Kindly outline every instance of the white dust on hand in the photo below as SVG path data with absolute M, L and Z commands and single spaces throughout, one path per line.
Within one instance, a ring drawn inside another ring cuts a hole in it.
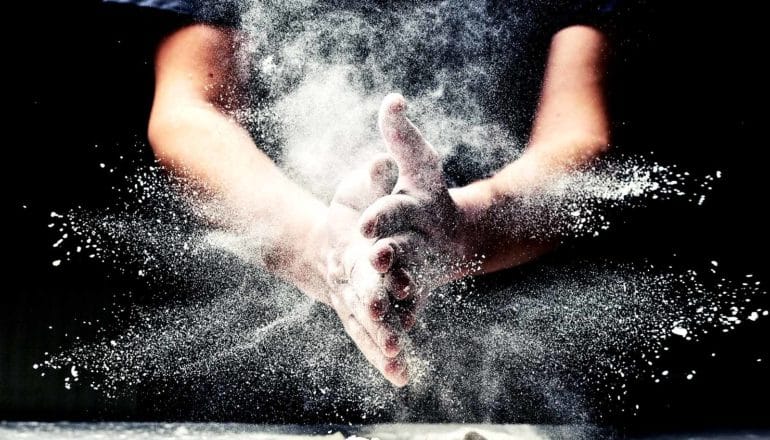
M 140 170 L 116 190 L 117 202 L 104 213 L 78 209 L 62 214 L 52 212 L 49 227 L 61 235 L 54 241 L 52 265 L 63 271 L 67 263 L 93 259 L 142 279 L 153 291 L 154 300 L 111 312 L 113 319 L 121 324 L 121 333 L 101 328 L 94 341 L 79 341 L 37 366 L 67 372 L 65 386 L 81 381 L 111 397 L 146 388 L 184 389 L 207 406 L 208 414 L 227 414 L 231 408 L 248 407 L 256 413 L 273 411 L 263 396 L 303 400 L 302 411 L 342 422 L 358 417 L 340 409 L 355 407 L 359 415 L 418 421 L 425 413 L 454 420 L 590 420 L 592 413 L 581 392 L 599 389 L 602 397 L 632 412 L 638 410 L 615 381 L 646 377 L 658 382 L 673 377 L 655 369 L 673 337 L 692 344 L 709 331 L 733 331 L 738 324 L 767 316 L 767 310 L 751 307 L 752 298 L 765 294 L 758 282 L 738 283 L 717 277 L 714 264 L 707 280 L 691 271 L 676 273 L 643 265 L 575 263 L 567 267 L 545 267 L 517 282 L 480 288 L 471 281 L 448 286 L 436 292 L 417 326 L 409 353 L 414 382 L 402 391 L 390 387 L 356 350 L 329 309 L 313 302 L 261 269 L 260 242 L 269 231 L 239 234 L 217 228 L 200 220 L 203 208 L 186 196 L 156 168 Z M 326 200 L 342 177 L 384 149 L 375 125 L 381 97 L 392 91 L 404 91 L 416 124 L 444 157 L 460 154 L 460 161 L 491 172 L 519 155 L 523 138 L 490 113 L 499 50 L 518 28 L 502 29 L 479 1 L 442 2 L 374 12 L 367 1 L 340 11 L 309 1 L 251 2 L 244 7 L 244 67 L 257 77 L 260 89 L 252 109 L 237 116 L 256 132 L 260 147 L 281 149 L 281 165 L 292 178 Z M 698 204 L 713 185 L 715 177 L 694 178 L 685 171 L 637 158 L 605 162 L 592 169 L 561 178 L 531 199 L 525 222 L 570 237 L 593 237 L 611 228 L 617 212 L 680 198 Z M 216 398 L 205 395 L 206 384 L 223 384 Z M 530 27 L 526 16 L 514 15 L 509 19 Z

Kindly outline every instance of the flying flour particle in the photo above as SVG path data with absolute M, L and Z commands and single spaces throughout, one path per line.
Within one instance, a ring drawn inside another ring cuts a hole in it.
M 674 327 L 671 332 L 676 335 L 683 337 L 686 337 L 688 333 L 687 329 L 680 327 L 676 326 L 678 327 Z

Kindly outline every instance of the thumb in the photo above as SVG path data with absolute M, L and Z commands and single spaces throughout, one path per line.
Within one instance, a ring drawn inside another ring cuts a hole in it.
M 399 171 L 398 187 L 404 189 L 411 189 L 434 190 L 445 185 L 438 152 L 425 140 L 420 132 L 406 116 L 406 100 L 399 94 L 394 93 L 386 96 L 383 101 L 379 111 L 378 124 L 387 148 L 398 165 Z

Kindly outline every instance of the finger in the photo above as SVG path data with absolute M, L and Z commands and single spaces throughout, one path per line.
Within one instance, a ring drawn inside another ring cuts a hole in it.
M 379 273 L 387 273 L 390 269 L 394 260 L 394 249 L 385 242 L 381 242 L 377 241 L 373 246 L 369 256 L 370 263 L 375 270 Z
M 386 273 L 394 268 L 407 267 L 420 264 L 424 260 L 427 249 L 426 241 L 423 235 L 415 232 L 407 232 L 379 239 L 372 246 L 369 252 L 369 261 L 372 268 L 379 273 Z
M 357 265 L 351 277 L 351 285 L 343 292 L 348 308 L 367 332 L 386 357 L 395 357 L 401 350 L 401 339 L 398 325 L 392 320 L 385 319 L 390 309 L 390 303 L 387 291 L 382 281 L 382 277 L 364 263 Z M 367 270 L 369 276 L 368 280 L 362 280 L 363 277 L 358 273 Z
M 359 221 L 361 234 L 367 238 L 383 237 L 407 230 L 423 230 L 422 221 L 425 217 L 420 204 L 414 197 L 404 194 L 395 194 L 376 199 L 361 215 Z
M 408 381 L 408 373 L 403 355 L 392 358 L 385 357 L 367 332 L 347 307 L 342 299 L 337 295 L 332 295 L 332 305 L 339 317 L 347 334 L 348 334 L 370 364 L 374 366 L 385 378 L 398 387 L 404 386 Z
M 384 275 L 385 285 L 390 294 L 396 297 L 396 299 L 404 299 L 410 294 L 412 287 L 412 280 L 410 276 L 401 263 L 399 268 L 395 263 L 398 262 L 402 263 L 408 260 L 404 256 L 396 256 L 396 252 L 402 252 L 404 245 L 394 244 L 392 240 L 386 239 L 380 239 L 373 245 L 369 255 L 370 262 L 373 268 L 378 272 Z
M 353 209 L 359 211 L 364 209 L 377 199 L 392 192 L 398 178 L 398 168 L 393 158 L 386 154 L 378 156 L 365 166 L 352 172 L 339 183 L 332 201 Z
M 396 314 L 398 316 L 404 332 L 410 331 L 416 323 L 417 317 L 422 311 L 426 307 L 429 295 L 424 292 L 419 291 L 419 288 L 414 294 L 403 300 L 397 301 L 394 303 L 393 307 Z
M 441 168 L 439 154 L 423 137 L 419 131 L 406 116 L 406 100 L 399 94 L 389 94 L 384 98 L 379 111 L 378 124 L 388 150 L 396 161 L 399 169 L 399 185 L 407 189 L 414 189 L 433 190 L 444 185 L 443 174 Z
M 413 283 L 411 278 L 405 268 L 395 268 L 384 275 L 385 277 L 384 283 L 388 292 L 394 299 L 399 301 L 409 298 L 414 292 L 416 288 Z
M 374 270 L 365 260 L 361 262 L 356 263 L 350 275 L 350 286 L 363 309 L 361 315 L 369 320 L 378 321 L 383 320 L 389 309 L 389 303 L 385 289 L 383 284 L 381 275 Z M 365 270 L 366 274 L 362 274 Z
M 343 326 L 348 334 L 365 357 L 372 365 L 382 373 L 384 377 L 399 387 L 405 385 L 408 379 L 407 375 L 405 358 L 403 354 L 393 357 L 387 357 L 382 354 L 373 342 L 364 328 L 352 314 L 345 316 L 340 316 Z
M 389 154 L 384 154 L 375 158 L 369 165 L 370 191 L 372 198 L 368 201 L 367 206 L 379 198 L 392 193 L 398 178 L 398 167 L 394 159 Z

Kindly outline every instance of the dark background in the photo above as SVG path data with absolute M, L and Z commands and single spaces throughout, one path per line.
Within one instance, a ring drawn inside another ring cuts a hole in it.
M 184 402 L 165 412 L 144 405 L 142 395 L 109 400 L 83 386 L 66 392 L 59 377 L 41 377 L 30 366 L 69 341 L 63 334 L 80 330 L 75 321 L 104 315 L 103 308 L 128 300 L 103 293 L 141 288 L 134 280 L 126 279 L 95 262 L 82 261 L 63 270 L 51 267 L 51 243 L 59 237 L 47 228 L 49 211 L 64 211 L 77 204 L 95 208 L 110 204 L 112 177 L 96 166 L 121 154 L 140 161 L 149 158 L 149 151 L 135 148 L 143 142 L 152 89 L 152 47 L 165 30 L 160 15 L 104 9 L 94 0 L 19 12 L 18 17 L 30 17 L 26 31 L 9 40 L 9 94 L 19 102 L 11 102 L 6 141 L 7 217 L 6 286 L 0 299 L 0 420 L 146 420 L 184 417 Z M 722 170 L 725 176 L 702 207 L 677 203 L 635 212 L 606 239 L 593 244 L 590 254 L 620 259 L 643 257 L 653 260 L 677 253 L 685 264 L 716 260 L 727 274 L 756 273 L 756 278 L 768 283 L 768 234 L 762 210 L 766 199 L 765 133 L 760 134 L 760 107 L 766 93 L 766 70 L 758 66 L 767 52 L 759 35 L 764 21 L 758 7 L 752 4 L 652 1 L 642 2 L 620 25 L 610 84 L 616 145 L 626 154 L 652 150 L 660 162 L 675 162 L 694 173 Z M 726 335 L 709 335 L 701 345 L 677 353 L 683 366 L 699 359 L 698 380 L 651 387 L 643 382 L 629 386 L 644 410 L 637 418 L 614 414 L 609 421 L 636 429 L 701 429 L 770 426 L 766 397 L 770 390 L 767 318 Z M 259 415 L 233 414 L 231 421 L 260 421 Z M 722 353 L 717 360 L 699 360 L 714 350 Z M 137 162 L 125 162 L 126 173 Z

